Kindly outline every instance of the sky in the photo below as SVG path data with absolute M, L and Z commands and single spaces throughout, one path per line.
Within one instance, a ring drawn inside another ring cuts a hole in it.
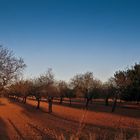
M 140 0 L 0 0 L 0 44 L 9 49 L 14 51 L 15 55 L 18 57 L 22 57 L 27 65 L 24 76 L 27 78 L 31 78 L 36 77 L 45 72 L 48 68 L 52 68 L 56 78 L 67 81 L 76 74 L 91 71 L 98 80 L 107 81 L 116 71 L 125 69 L 135 64 L 140 62 Z

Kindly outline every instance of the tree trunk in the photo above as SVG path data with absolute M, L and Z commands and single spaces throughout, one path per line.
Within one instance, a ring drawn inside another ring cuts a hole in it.
M 71 98 L 69 98 L 69 104 L 71 107 Z
M 26 104 L 26 101 L 27 97 L 24 97 L 24 104 Z
M 86 109 L 88 109 L 88 107 L 90 99 L 88 98 L 86 98 Z
M 19 97 L 16 97 L 16 99 L 19 103 Z
M 28 97 L 23 97 L 22 103 L 23 102 L 25 105 L 26 103 L 26 98 Z
M 94 103 L 93 102 L 93 98 L 90 99 L 90 104 Z
M 24 99 L 25 101 L 24 96 L 22 101 L 24 104 Z
M 109 104 L 108 99 L 109 101 L 109 97 L 106 97 L 105 101 L 105 105 L 108 106 Z
M 52 98 L 49 98 L 48 101 L 49 108 L 48 112 L 51 113 L 52 113 Z
M 117 95 L 114 100 L 114 102 L 112 108 L 112 112 L 114 112 L 116 108 L 117 102 Z
M 63 97 L 60 97 L 60 103 L 61 105 L 63 101 Z
M 122 103 L 122 102 L 120 98 L 120 103 Z
M 39 109 L 40 107 L 40 99 L 38 97 L 37 101 L 37 105 L 36 109 Z

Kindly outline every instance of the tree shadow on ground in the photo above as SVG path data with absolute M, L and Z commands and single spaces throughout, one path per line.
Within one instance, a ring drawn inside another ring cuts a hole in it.
M 94 131 L 101 130 L 99 131 L 107 132 L 111 134 L 115 134 L 115 133 L 120 131 L 122 129 L 119 127 L 114 127 L 106 126 L 99 124 L 101 125 L 86 123 L 82 123 L 82 124 L 77 120 L 71 120 L 70 118 L 66 118 L 57 114 L 53 113 L 50 114 L 45 112 L 45 114 L 43 113 L 42 112 L 43 109 L 39 110 L 40 112 L 37 117 L 35 114 L 34 114 L 30 115 L 27 111 L 23 110 L 22 113 L 29 117 L 33 117 L 32 116 L 33 115 L 35 119 L 37 120 L 43 117 L 41 116 L 44 116 L 46 121 L 47 120 L 49 119 L 50 124 L 52 120 L 53 121 L 57 122 L 55 124 L 59 122 L 60 125 L 59 126 L 55 125 L 52 127 L 59 129 L 60 133 L 58 134 L 61 134 L 61 132 L 65 133 L 66 137 L 67 136 L 71 134 L 74 134 L 79 131 L 79 127 L 82 127 L 82 129 L 80 128 L 82 132 L 84 135 L 87 134 L 92 133 Z M 138 133 L 138 132 L 137 128 L 132 128 L 134 129 L 128 128 L 123 129 L 128 133 L 132 135 L 133 137 L 133 135 Z M 69 128 L 69 131 L 66 130 L 64 126 L 63 128 L 63 124 L 64 124 L 70 127 L 71 124 L 71 131 Z M 40 131 L 42 133 L 38 127 L 34 127 L 35 129 Z M 39 121 L 41 121 L 45 120 L 43 119 L 41 120 Z M 48 123 L 47 126 L 48 128 Z
M 120 103 L 118 103 L 117 107 L 114 113 L 111 112 L 112 106 L 111 102 L 110 105 L 106 106 L 105 107 L 104 102 L 93 101 L 93 103 L 91 104 L 89 104 L 88 110 L 91 111 L 93 111 L 99 113 L 99 112 L 102 113 L 107 113 L 115 115 L 123 116 L 128 117 L 135 118 L 139 119 L 140 117 L 140 110 L 138 109 L 133 109 L 122 107 Z M 72 102 L 71 106 L 70 104 L 69 106 L 69 102 L 65 102 L 65 101 L 61 104 L 58 102 L 54 100 L 53 103 L 55 105 L 66 107 L 77 109 L 85 109 L 85 104 L 82 102 Z M 37 110 L 35 105 L 32 105 L 27 102 L 28 103 L 24 104 L 10 100 L 9 100 L 10 102 L 15 103 L 16 103 L 21 106 L 32 112 L 36 110 L 35 109 Z M 40 110 L 45 113 L 49 113 L 47 111 L 47 106 L 46 104 L 46 109 L 42 109 L 41 105 L 40 108 Z M 46 101 L 42 101 L 40 102 L 45 102 L 47 105 L 47 102 Z M 30 100 L 37 102 L 35 100 L 29 99 Z
M 8 138 L 7 128 L 6 124 L 0 116 L 0 140 L 10 140 L 9 136 Z
M 78 120 L 74 120 L 70 118 L 66 118 L 63 116 L 58 115 L 60 114 L 54 113 L 56 112 L 49 114 L 46 110 L 45 112 L 46 108 L 41 106 L 40 110 L 36 110 L 35 108 L 37 108 L 32 104 L 28 103 L 28 102 L 27 100 L 27 104 L 23 104 L 18 102 L 10 101 L 10 102 L 19 106 L 23 108 L 23 111 L 22 109 L 21 114 L 23 114 L 30 118 L 34 118 L 37 122 L 38 121 L 42 122 L 42 124 L 45 124 L 46 121 L 47 127 L 49 127 L 54 129 L 58 129 L 57 128 L 63 131 L 64 132 L 66 131 L 64 130 L 68 127 L 70 133 L 71 130 L 76 131 L 79 126 L 80 122 Z M 84 131 L 86 132 L 90 132 L 91 130 L 91 133 L 93 129 L 97 129 L 99 128 L 103 130 L 107 130 L 106 129 L 110 131 L 111 132 L 116 131 L 117 128 L 113 128 L 109 126 L 99 125 L 87 123 L 85 123 Z M 49 121 L 49 125 L 48 123 Z M 51 127 L 50 125 L 51 123 Z
M 97 101 L 93 101 L 92 104 L 90 102 L 89 105 L 88 110 L 90 111 L 99 112 L 108 113 L 116 115 L 118 115 L 127 117 L 138 118 L 139 120 L 140 116 L 140 108 L 136 107 L 134 109 L 131 105 L 129 108 L 129 104 L 123 103 L 117 103 L 117 106 L 115 112 L 112 113 L 111 111 L 112 109 L 112 103 L 111 103 L 107 106 L 106 107 L 104 102 Z M 70 105 L 68 101 L 64 101 L 61 105 L 58 101 L 54 101 L 56 102 L 53 102 L 53 104 L 62 106 L 66 107 L 65 106 L 67 107 L 79 109 L 85 109 L 85 103 L 81 102 L 75 102 L 73 101 L 71 105 Z
M 2 103 L 1 99 L 0 101 L 0 106 L 5 106 L 7 104 Z

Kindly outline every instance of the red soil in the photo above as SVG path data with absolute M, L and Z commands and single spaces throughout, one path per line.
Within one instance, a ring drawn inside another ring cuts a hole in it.
M 102 107 L 101 111 L 96 112 L 96 109 L 100 107 L 98 106 L 93 106 L 95 107 L 95 111 L 86 111 L 82 109 L 71 108 L 66 106 L 54 105 L 53 106 L 53 113 L 48 115 L 47 110 L 47 103 L 43 102 L 41 102 L 41 110 L 35 110 L 36 102 L 37 101 L 27 100 L 27 104 L 24 104 L 16 102 L 12 102 L 7 99 L 3 98 L 0 98 L 0 140 L 3 139 L 8 139 L 8 138 L 12 140 L 21 139 L 28 140 L 55 139 L 56 135 L 60 135 L 62 133 L 68 135 L 66 134 L 74 133 L 74 134 L 78 132 L 80 127 L 84 126 L 83 132 L 87 133 L 85 132 L 89 132 L 93 133 L 95 127 L 112 129 L 117 128 L 129 128 L 131 129 L 140 128 L 139 110 L 132 110 L 132 108 L 129 112 L 128 109 L 124 108 L 120 109 L 122 108 L 117 109 L 118 115 L 117 113 L 113 114 L 105 111 L 106 108 L 103 108 L 103 106 L 99 106 Z M 133 113 L 135 113 L 134 117 L 130 115 L 129 117 L 128 112 Z

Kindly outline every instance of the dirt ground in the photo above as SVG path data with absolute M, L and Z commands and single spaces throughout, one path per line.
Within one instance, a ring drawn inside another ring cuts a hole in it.
M 63 133 L 63 134 L 67 136 L 71 134 L 75 134 L 81 131 L 84 133 L 93 133 L 95 128 L 110 129 L 112 129 L 111 130 L 120 128 L 133 129 L 137 128 L 140 129 L 140 111 L 138 110 L 130 109 L 129 114 L 128 113 L 128 109 L 126 108 L 118 108 L 116 112 L 116 113 L 113 114 L 105 110 L 109 110 L 111 108 L 105 108 L 99 109 L 103 106 L 94 105 L 92 106 L 96 109 L 85 111 L 87 110 L 77 108 L 60 105 L 57 104 L 53 105 L 53 113 L 48 115 L 47 110 L 47 103 L 43 102 L 41 102 L 41 108 L 40 110 L 36 110 L 35 105 L 36 107 L 36 102 L 31 100 L 27 100 L 27 104 L 23 104 L 18 102 L 13 102 L 5 98 L 0 98 L 0 140 L 40 140 L 44 139 L 45 140 L 53 139 L 57 139 L 57 137 Z

